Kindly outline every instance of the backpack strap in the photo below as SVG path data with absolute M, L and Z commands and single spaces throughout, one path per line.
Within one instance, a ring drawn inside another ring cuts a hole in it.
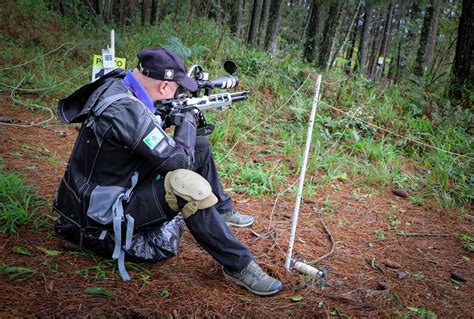
M 125 266 L 125 251 L 130 249 L 132 241 L 133 236 L 134 224 L 134 220 L 132 216 L 128 214 L 125 217 L 127 222 L 126 233 L 125 247 L 122 247 L 122 223 L 124 220 L 124 214 L 123 201 L 128 202 L 129 199 L 133 190 L 137 184 L 138 180 L 138 174 L 139 173 L 135 172 L 131 179 L 131 187 L 124 193 L 119 196 L 114 204 L 113 208 L 114 220 L 113 218 L 114 239 L 115 243 L 114 250 L 112 255 L 112 259 L 117 260 L 120 275 L 125 282 L 131 279 L 127 272 Z
M 86 127 L 91 127 L 94 123 L 97 117 L 99 117 L 110 105 L 119 100 L 126 98 L 131 98 L 130 94 L 124 93 L 119 93 L 121 94 L 117 94 L 109 96 L 105 98 L 94 106 L 91 110 L 89 116 L 85 122 Z

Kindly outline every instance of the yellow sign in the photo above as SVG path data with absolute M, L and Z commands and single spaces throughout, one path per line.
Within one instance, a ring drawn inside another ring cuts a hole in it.
M 93 60 L 93 66 L 96 67 L 103 67 L 102 55 L 94 55 Z M 115 67 L 125 69 L 126 61 L 126 59 L 125 58 L 121 58 L 115 57 Z

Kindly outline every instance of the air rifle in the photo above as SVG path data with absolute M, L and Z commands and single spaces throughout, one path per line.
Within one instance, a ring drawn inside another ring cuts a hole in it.
M 157 112 L 165 121 L 165 125 L 175 124 L 179 124 L 183 114 L 193 110 L 197 113 L 197 136 L 210 135 L 213 131 L 214 125 L 207 123 L 204 115 L 204 111 L 214 110 L 219 111 L 224 111 L 232 107 L 233 102 L 245 100 L 250 91 L 246 90 L 239 92 L 210 94 L 210 91 L 215 88 L 226 89 L 230 89 L 236 87 L 239 83 L 238 78 L 232 74 L 236 71 L 237 67 L 233 61 L 225 61 L 224 66 L 225 70 L 232 75 L 222 76 L 212 80 L 208 80 L 208 74 L 202 71 L 201 67 L 197 65 L 192 66 L 188 72 L 188 76 L 194 77 L 198 85 L 198 90 L 190 96 L 181 96 L 175 99 L 162 100 L 156 103 Z M 201 97 L 201 90 L 205 91 Z

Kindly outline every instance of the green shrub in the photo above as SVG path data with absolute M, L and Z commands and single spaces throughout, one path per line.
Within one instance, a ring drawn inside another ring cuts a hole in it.
M 40 204 L 44 204 L 34 194 L 31 188 L 24 184 L 22 177 L 16 173 L 5 172 L 0 168 L 0 233 L 10 232 L 15 234 L 18 226 L 25 225 L 38 218 L 37 210 Z

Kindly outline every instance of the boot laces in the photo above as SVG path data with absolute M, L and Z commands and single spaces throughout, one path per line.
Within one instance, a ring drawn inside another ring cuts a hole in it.
M 260 279 L 262 279 L 266 274 L 261 268 L 258 264 L 252 262 L 249 266 L 246 272 L 249 274 L 253 277 L 259 280 Z

